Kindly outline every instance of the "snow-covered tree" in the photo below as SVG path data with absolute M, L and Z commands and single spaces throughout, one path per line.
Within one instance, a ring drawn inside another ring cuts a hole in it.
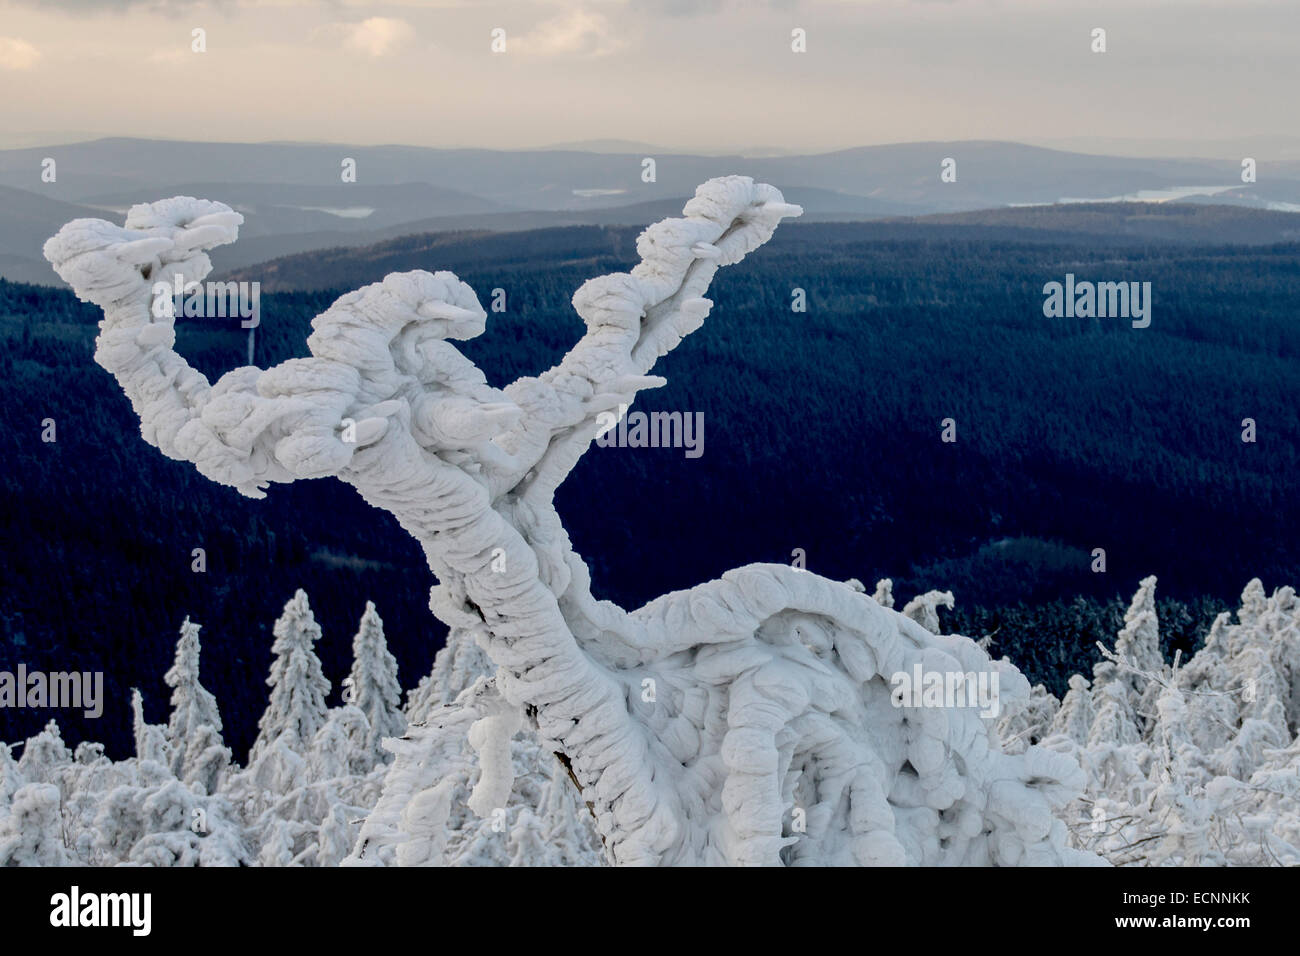
M 144 715 L 143 694 L 137 689 L 133 689 L 131 701 L 136 758 L 141 769 L 160 779 L 171 773 L 172 757 L 172 750 L 167 738 L 167 727 L 148 724 Z
M 999 749 L 995 727 L 972 708 L 892 708 L 889 681 L 898 672 L 998 673 L 1003 700 L 1029 696 L 1028 682 L 965 638 L 934 633 L 853 588 L 785 565 L 752 565 L 630 612 L 592 596 L 587 567 L 573 550 L 554 506 L 554 492 L 592 442 L 643 389 L 664 383 L 650 373 L 656 362 L 702 324 L 713 305 L 703 296 L 719 267 L 733 265 L 768 240 L 782 218 L 800 214 L 772 187 L 734 176 L 704 183 L 679 217 L 650 226 L 637 241 L 642 261 L 631 272 L 590 279 L 573 297 L 588 332 L 554 369 L 498 390 L 451 343 L 483 332 L 486 315 L 471 288 L 448 272 L 395 274 L 341 298 L 313 321 L 309 358 L 231 371 L 213 385 L 174 351 L 174 320 L 153 315 L 153 284 L 201 280 L 212 268 L 206 250 L 234 240 L 243 217 L 221 204 L 183 197 L 131 207 L 124 227 L 77 219 L 46 244 L 45 254 L 80 297 L 105 309 L 95 356 L 130 396 L 147 440 L 212 479 L 259 498 L 269 483 L 336 475 L 395 518 L 419 542 L 436 577 L 430 607 L 450 627 L 472 628 L 496 668 L 496 679 L 456 698 L 475 720 L 445 720 L 467 736 L 479 720 L 484 794 L 510 793 L 501 756 L 507 708 L 570 767 L 613 862 L 646 864 L 905 863 L 919 864 L 1084 862 L 1051 814 L 1083 785 L 1073 759 L 1036 746 L 1014 755 Z M 311 644 L 278 627 L 272 701 L 258 743 L 291 736 L 301 751 L 323 721 L 324 679 L 288 647 Z M 397 770 L 389 774 L 383 825 L 425 841 L 420 860 L 441 854 L 431 814 L 445 827 L 449 787 Z M 446 741 L 419 732 L 406 740 L 431 760 Z M 807 829 L 790 827 L 795 810 L 807 818 Z
M 65 866 L 70 862 L 62 831 L 61 794 L 58 787 L 49 783 L 32 783 L 20 787 L 13 795 L 8 814 L 0 822 L 0 866 Z
M 1080 745 L 1086 744 L 1095 715 L 1092 700 L 1092 694 L 1089 680 L 1077 674 L 1070 677 L 1068 684 L 1069 688 L 1050 727 L 1049 733 L 1063 735 Z
M 1293 687 L 1288 678 L 1300 662 L 1300 606 L 1289 586 L 1267 597 L 1258 579 L 1246 586 L 1235 626 L 1227 613 L 1216 619 L 1203 647 L 1183 667 L 1178 657 L 1167 665 L 1159 655 L 1159 632 L 1154 610 L 1154 577 L 1142 581 L 1113 650 L 1105 652 L 1090 690 L 1087 680 L 1075 674 L 1045 747 L 1078 757 L 1089 780 L 1084 793 L 1066 808 L 1074 843 L 1121 865 L 1300 865 L 1300 786 L 1295 781 L 1300 740 L 1291 710 Z
M 938 615 L 938 608 L 943 607 L 950 609 L 954 606 L 954 598 L 951 592 L 929 591 L 912 599 L 904 606 L 902 614 L 920 624 L 932 634 L 941 634 L 941 626 Z
M 1164 665 L 1159 643 L 1159 626 L 1155 600 L 1156 577 L 1150 576 L 1142 580 L 1125 616 L 1125 624 L 1117 638 L 1114 656 L 1125 663 L 1120 664 L 1107 657 L 1094 667 L 1094 695 L 1104 695 L 1116 708 L 1127 712 L 1128 723 L 1145 728 L 1155 711 L 1159 687 L 1141 676 L 1159 671 Z M 1106 690 L 1112 681 L 1118 683 L 1115 693 Z M 1108 720 L 1114 713 L 1108 710 Z
M 173 689 L 167 738 L 172 750 L 172 772 L 180 781 L 201 784 L 205 792 L 216 792 L 220 776 L 230 761 L 230 752 L 224 745 L 220 735 L 222 725 L 216 698 L 201 685 L 199 678 L 200 642 L 199 637 L 200 625 L 191 622 L 187 616 L 182 625 L 173 666 L 164 676 L 165 683 Z
M 407 724 L 401 710 L 401 691 L 396 660 L 388 650 L 381 621 L 373 603 L 368 601 L 353 643 L 353 665 L 347 683 L 347 699 L 364 713 L 368 723 L 366 747 L 375 763 L 388 760 L 389 755 L 380 744 L 384 737 L 399 737 Z
M 281 741 L 288 749 L 303 754 L 325 721 L 327 709 L 325 701 L 330 686 L 313 647 L 322 634 L 308 603 L 307 595 L 300 588 L 286 604 L 282 615 L 275 623 L 272 651 L 275 655 L 267 682 L 271 689 L 270 702 L 259 723 L 259 732 L 250 753 L 250 763 L 256 762 L 274 742 Z
M 317 863 L 321 866 L 337 866 L 347 857 L 356 839 L 357 827 L 350 819 L 344 805 L 336 803 L 330 807 L 326 817 L 319 826 Z
M 1005 710 L 998 722 L 998 733 L 1004 749 L 1013 752 L 1020 752 L 1027 746 L 1037 744 L 1048 735 L 1060 708 L 1060 702 L 1048 692 L 1043 684 L 1033 685 L 1030 696 L 1021 708 Z
M 109 790 L 100 803 L 94 823 L 95 849 L 106 857 L 102 862 L 157 866 L 231 866 L 248 865 L 252 858 L 234 807 L 224 797 L 201 795 L 174 778 L 160 783 L 142 782 L 142 786 L 122 785 Z
M 72 755 L 64 743 L 57 721 L 50 720 L 42 731 L 25 742 L 22 755 L 17 763 L 17 772 L 26 783 L 47 783 L 54 782 L 62 771 L 72 763 Z
M 373 733 L 366 714 L 354 703 L 329 710 L 325 723 L 313 738 L 308 754 L 308 780 L 324 780 L 366 774 L 376 765 L 371 748 Z
M 509 737 L 509 791 L 484 819 L 470 809 L 470 795 L 479 788 L 483 768 L 470 738 L 472 726 L 502 703 L 493 685 L 494 666 L 477 645 L 475 628 L 453 628 L 436 657 L 432 672 L 422 680 L 408 702 L 408 728 L 402 737 L 388 742 L 396 757 L 387 774 L 381 800 L 366 820 L 346 865 L 507 866 L 606 866 L 606 853 L 595 828 L 595 819 L 558 755 L 546 748 L 537 734 L 525 726 Z M 525 809 L 541 819 L 548 836 L 543 853 L 531 855 L 510 842 L 510 833 Z M 497 761 L 498 781 L 506 769 Z
M 495 673 L 495 667 L 477 641 L 477 628 L 452 628 L 448 634 L 445 645 L 436 655 L 433 668 L 408 695 L 405 717 L 408 723 L 424 723 L 431 709 L 450 704 L 479 677 L 489 677 Z
M 7 814 L 9 804 L 15 792 L 25 781 L 17 763 L 12 756 L 12 747 L 0 740 L 0 818 Z

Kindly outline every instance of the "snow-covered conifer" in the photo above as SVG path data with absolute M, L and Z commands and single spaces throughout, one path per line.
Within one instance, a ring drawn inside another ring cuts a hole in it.
M 229 763 L 229 752 L 224 746 L 220 735 L 222 724 L 217 703 L 214 696 L 201 685 L 199 677 L 200 651 L 199 626 L 186 617 L 181 627 L 181 636 L 177 644 L 174 663 L 164 676 L 165 683 L 173 689 L 167 738 L 172 750 L 172 773 L 186 783 L 200 782 L 207 793 L 215 789 L 216 781 L 225 765 Z
M 272 651 L 275 655 L 267 682 L 271 689 L 268 707 L 259 721 L 259 732 L 250 754 L 250 764 L 260 758 L 277 739 L 298 753 L 306 753 L 312 739 L 325 721 L 327 709 L 325 699 L 330 687 L 314 649 L 314 643 L 322 636 L 308 603 L 307 595 L 300 588 L 286 604 L 282 615 L 275 623 Z
M 307 754 L 307 778 L 313 781 L 334 779 L 368 773 L 376 765 L 369 745 L 373 736 L 365 713 L 353 703 L 330 709 L 325 721 L 313 738 Z
M 318 849 L 317 866 L 337 866 L 348 856 L 355 841 L 358 826 L 351 821 L 347 812 L 341 804 L 336 803 L 331 806 L 325 818 L 320 825 L 318 835 Z
M 422 678 L 416 688 L 409 692 L 405 715 L 407 723 L 421 723 L 426 719 L 431 709 L 450 704 L 467 688 L 480 678 L 491 678 L 497 669 L 476 640 L 478 628 L 471 627 L 451 627 L 444 645 L 436 655 L 431 673 Z
M 141 772 L 149 775 L 157 782 L 161 782 L 163 778 L 171 773 L 172 751 L 166 735 L 166 727 L 148 724 L 144 715 L 142 693 L 137 689 L 132 689 L 132 702 L 133 726 L 137 764 Z
M 380 743 L 386 737 L 398 737 L 405 730 L 406 721 L 401 710 L 401 691 L 396 660 L 387 648 L 382 622 L 373 603 L 368 601 L 353 643 L 354 660 L 349 679 L 347 699 L 364 713 L 368 723 L 366 747 L 374 763 L 386 761 L 389 756 Z
M 64 743 L 57 721 L 51 719 L 42 731 L 27 740 L 17 766 L 18 772 L 26 783 L 55 783 L 61 771 L 72 763 L 72 755 Z

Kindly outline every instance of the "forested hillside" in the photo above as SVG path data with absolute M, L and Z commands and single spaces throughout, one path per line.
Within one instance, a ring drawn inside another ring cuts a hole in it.
M 592 566 L 596 592 L 630 607 L 752 561 L 788 562 L 802 548 L 809 568 L 833 578 L 893 576 L 897 594 L 949 588 L 957 602 L 945 625 L 976 637 L 994 633 L 995 649 L 1059 695 L 1069 674 L 1090 669 L 1096 639 L 1109 639 L 1139 578 L 1160 576 L 1162 641 L 1189 649 L 1253 576 L 1270 588 L 1300 580 L 1299 245 L 1195 246 L 1037 235 L 900 223 L 789 225 L 757 256 L 717 277 L 711 319 L 663 364 L 670 385 L 642 397 L 642 409 L 704 413 L 704 455 L 688 459 L 681 449 L 593 448 L 560 491 L 558 506 L 576 546 Z M 106 668 L 106 716 L 94 727 L 66 711 L 57 715 L 69 741 L 91 736 L 121 754 L 130 746 L 129 687 L 157 688 L 183 616 L 204 622 L 204 683 L 220 696 L 228 743 L 240 757 L 255 734 L 270 654 L 269 622 L 299 586 L 308 591 L 325 635 L 317 650 L 334 685 L 348 669 L 351 634 L 367 598 L 378 606 L 406 688 L 428 672 L 443 630 L 426 608 L 429 575 L 414 542 L 336 481 L 273 487 L 268 502 L 247 501 L 142 444 L 128 402 L 91 358 L 98 312 L 65 292 L 0 282 L 0 357 L 4 510 L 0 663 L 55 670 Z M 583 227 L 514 234 L 400 239 L 369 255 L 320 256 L 316 273 L 248 269 L 243 278 L 333 289 L 264 295 L 255 361 L 265 366 L 305 352 L 309 321 L 338 294 L 393 270 L 451 268 L 476 289 L 486 308 L 502 288 L 507 311 L 489 314 L 488 333 L 463 348 L 497 385 L 550 366 L 583 331 L 568 299 L 584 280 L 634 263 L 636 229 Z M 1135 331 L 1125 319 L 1044 319 L 1041 287 L 1070 273 L 1087 280 L 1152 282 L 1152 326 Z M 248 335 L 233 322 L 180 320 L 178 349 L 211 377 L 245 360 Z M 31 735 L 51 714 L 0 710 L 0 739 Z M 1092 573 L 1092 549 L 1106 549 L 1107 573 Z M 1242 443 L 1242 419 L 1255 419 L 1259 441 Z M 940 442 L 944 418 L 955 420 L 957 442 Z M 156 720 L 166 703 L 155 690 L 145 709 Z M 807 312 L 791 311 L 793 289 L 806 292 Z M 193 548 L 205 549 L 206 572 L 192 571 Z M 44 420 L 55 420 L 57 442 L 41 441 Z

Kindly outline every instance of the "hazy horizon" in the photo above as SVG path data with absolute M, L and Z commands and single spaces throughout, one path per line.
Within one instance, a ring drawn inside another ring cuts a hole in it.
M 1300 156 L 1300 140 L 1287 134 L 1288 94 L 1300 78 L 1293 44 L 1300 8 L 1272 0 L 1131 0 L 1127 3 L 1017 0 L 886 0 L 741 4 L 730 0 L 631 2 L 542 0 L 471 4 L 454 0 L 332 3 L 146 0 L 0 0 L 0 148 L 47 145 L 112 136 L 192 141 L 336 143 L 520 150 L 615 138 L 695 153 L 779 150 L 797 155 L 896 142 L 994 140 L 1122 155 L 1230 156 L 1243 151 Z M 1106 29 L 1106 53 L 1092 52 L 1094 28 Z M 794 29 L 806 30 L 806 53 L 791 51 Z M 492 30 L 505 30 L 505 52 L 494 53 Z M 204 30 L 205 53 L 192 50 L 195 29 Z
M 1002 143 L 1096 156 L 1184 159 L 1233 159 L 1248 152 L 1265 153 L 1275 160 L 1300 159 L 1300 137 L 1275 134 L 1239 137 L 1232 140 L 1146 140 L 1139 138 L 1078 138 L 1046 139 L 1031 137 L 1017 140 L 982 138 L 865 142 L 842 146 L 801 149 L 762 144 L 729 147 L 717 146 L 686 147 L 668 143 L 647 143 L 610 137 L 506 146 L 471 143 L 425 144 L 396 141 L 365 142 L 339 139 L 224 139 L 215 137 L 193 138 L 174 136 L 134 136 L 102 131 L 48 131 L 27 133 L 9 130 L 0 132 L 0 152 L 81 144 L 111 139 L 180 143 L 212 143 L 252 145 L 337 146 L 523 152 L 568 150 L 601 153 L 638 153 L 649 149 L 665 155 L 767 157 L 820 155 L 857 149 L 950 142 L 971 143 Z

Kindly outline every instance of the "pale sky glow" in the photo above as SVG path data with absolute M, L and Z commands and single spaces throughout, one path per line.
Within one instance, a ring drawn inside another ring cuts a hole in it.
M 60 136 L 118 135 L 229 141 L 294 140 L 510 148 L 615 137 L 692 150 L 773 146 L 796 151 L 926 139 L 1043 139 L 1085 137 L 1205 140 L 1294 132 L 1294 95 L 1300 87 L 1300 5 L 1291 0 L 937 0 L 648 2 L 364 3 L 124 2 L 117 0 L 0 0 L 0 145 L 32 144 Z M 791 53 L 790 34 L 796 26 L 807 31 L 807 53 Z M 1092 28 L 1107 29 L 1108 53 L 1090 52 Z M 491 30 L 506 30 L 507 53 L 491 53 Z M 206 30 L 207 53 L 191 53 L 192 29 Z

